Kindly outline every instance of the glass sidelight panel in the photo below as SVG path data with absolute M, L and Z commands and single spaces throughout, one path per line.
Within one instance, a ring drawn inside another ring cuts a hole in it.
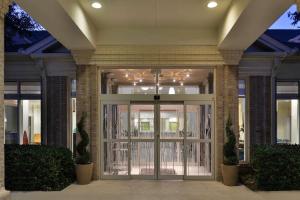
M 209 142 L 203 143 L 205 142 L 191 142 L 187 144 L 187 175 L 190 176 L 211 176 L 211 171 L 212 173 L 211 166 L 211 143 Z
M 109 104 L 105 104 L 104 106 L 103 104 L 103 111 L 104 115 L 103 120 L 103 133 L 104 139 L 128 139 L 128 105 Z
M 154 175 L 155 171 L 154 164 L 154 142 L 132 142 L 131 145 L 131 175 Z
M 204 103 L 194 104 L 190 105 L 186 105 L 186 129 L 187 133 L 186 138 L 186 176 L 212 176 L 212 133 L 213 135 L 212 128 L 212 105 L 208 103 Z
M 104 174 L 107 175 L 128 175 L 128 142 L 104 142 Z
M 129 162 L 128 164 L 129 154 L 129 150 L 128 127 L 129 121 L 128 117 L 129 113 L 128 105 L 124 104 L 103 104 L 102 130 L 103 134 L 103 170 L 104 175 L 118 175 L 122 176 L 129 175 L 128 170 Z
M 184 167 L 183 142 L 161 142 L 160 145 L 160 175 L 183 175 L 184 173 Z
M 212 109 L 211 105 L 207 104 L 202 104 L 204 105 L 188 105 L 186 106 L 187 114 L 186 112 L 187 120 L 187 129 L 186 127 L 187 133 L 187 139 L 211 139 L 211 113 L 212 115 L 211 109 Z

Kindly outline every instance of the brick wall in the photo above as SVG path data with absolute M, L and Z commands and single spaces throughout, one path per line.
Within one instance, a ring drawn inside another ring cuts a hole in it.
M 61 76 L 57 77 L 47 77 L 47 145 L 68 147 L 70 143 L 70 97 L 71 92 L 70 89 L 70 81 L 68 77 Z
M 98 180 L 100 177 L 100 134 L 99 136 L 100 130 L 100 108 L 99 104 L 100 80 L 97 66 L 78 66 L 76 71 L 77 77 L 77 108 L 77 121 L 79 120 L 83 112 L 87 112 L 87 118 L 86 129 L 90 137 L 90 149 L 92 161 L 94 163 L 94 167 L 93 178 Z
M 4 27 L 3 19 L 4 18 L 0 17 L 0 190 L 4 183 L 4 138 L 4 41 L 3 37 Z M 1 4 L 3 4 L 3 1 L 0 1 Z

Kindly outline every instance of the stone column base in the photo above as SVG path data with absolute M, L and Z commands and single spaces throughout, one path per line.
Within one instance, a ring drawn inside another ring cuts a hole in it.
M 0 200 L 11 200 L 11 198 L 10 191 L 5 190 L 4 188 L 0 188 Z

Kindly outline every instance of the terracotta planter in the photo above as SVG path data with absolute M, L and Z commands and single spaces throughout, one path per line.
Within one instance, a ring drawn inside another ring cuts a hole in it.
M 89 163 L 91 164 L 80 165 L 82 164 L 77 164 L 76 167 L 76 172 L 77 182 L 79 185 L 83 185 L 88 184 L 91 182 L 92 178 L 93 167 L 93 163 Z
M 238 183 L 238 166 L 236 165 L 226 165 L 222 164 L 222 171 L 223 181 L 224 185 L 231 186 L 236 186 Z

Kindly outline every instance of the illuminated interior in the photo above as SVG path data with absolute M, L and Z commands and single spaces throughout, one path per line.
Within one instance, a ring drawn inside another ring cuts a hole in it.
M 213 94 L 213 69 L 207 69 L 202 69 L 118 69 L 102 70 L 101 77 L 101 84 L 102 94 Z

